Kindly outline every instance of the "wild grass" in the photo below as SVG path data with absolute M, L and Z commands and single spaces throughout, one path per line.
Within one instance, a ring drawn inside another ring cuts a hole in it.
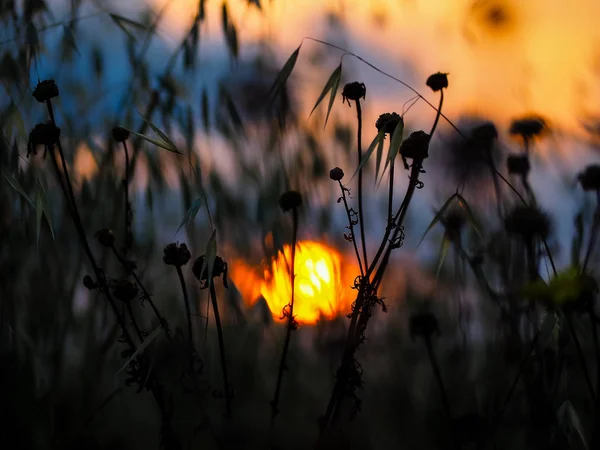
M 599 439 L 600 373 L 595 249 L 600 225 L 600 166 L 590 165 L 579 175 L 579 188 L 597 203 L 576 215 L 572 242 L 558 242 L 548 213 L 542 209 L 530 181 L 535 145 L 550 129 L 540 116 L 516 118 L 508 131 L 521 141 L 511 154 L 500 153 L 497 126 L 484 120 L 464 131 L 443 114 L 445 92 L 452 89 L 452 76 L 436 72 L 422 83 L 439 97 L 435 106 L 419 90 L 377 69 L 365 59 L 321 40 L 312 43 L 342 52 L 313 110 L 318 115 L 322 101 L 329 97 L 324 123 L 335 130 L 336 143 L 345 149 L 330 164 L 317 145 L 329 139 L 296 119 L 290 77 L 309 40 L 304 40 L 279 71 L 268 76 L 270 108 L 230 96 L 235 86 L 220 85 L 214 112 L 204 89 L 195 105 L 183 82 L 202 68 L 196 59 L 205 4 L 200 2 L 194 23 L 158 76 L 149 70 L 149 49 L 161 19 L 160 12 L 138 21 L 113 12 L 81 13 L 89 4 L 74 1 L 67 21 L 54 22 L 50 4 L 25 0 L 19 9 L 7 1 L 0 8 L 7 36 L 3 36 L 2 77 L 5 100 L 1 100 L 0 269 L 1 436 L 15 448 L 281 448 L 383 449 L 388 448 L 597 448 Z M 324 231 L 337 234 L 356 259 L 355 301 L 347 316 L 299 327 L 294 314 L 295 288 L 278 324 L 262 300 L 253 308 L 246 307 L 228 277 L 227 251 L 250 260 L 266 257 L 250 245 L 272 233 L 275 252 L 291 242 L 290 278 L 294 278 L 295 243 L 318 212 Z M 103 15 L 125 34 L 131 76 L 115 113 L 95 113 L 109 57 L 77 35 L 81 21 Z M 362 110 L 370 80 L 344 83 L 344 60 L 350 56 L 412 89 L 414 95 L 400 113 L 383 111 L 375 124 L 364 124 Z M 434 240 L 437 231 L 441 231 L 440 253 L 429 273 L 434 289 L 421 290 L 411 282 L 403 293 L 387 288 L 398 275 L 397 257 L 405 252 L 405 240 Z M 415 228 L 408 213 L 424 203 L 419 194 L 430 188 L 429 166 L 434 167 L 441 147 L 451 151 L 456 188 L 423 230 Z M 235 181 L 220 174 L 197 147 L 203 132 L 220 135 L 240 170 Z M 43 31 L 62 29 L 58 76 L 24 84 L 43 66 L 55 62 L 43 53 Z M 386 185 L 384 219 L 377 233 L 379 245 L 371 247 L 365 221 L 374 183 Z M 419 100 L 437 111 L 430 128 L 409 133 L 411 106 Z M 93 55 L 94 84 L 79 86 L 74 55 Z M 239 61 L 239 41 L 225 3 L 222 12 L 224 33 L 232 59 Z M 473 177 L 493 192 L 494 205 L 478 206 L 467 189 Z M 336 188 L 334 207 L 311 212 L 311 197 L 326 186 Z M 82 146 L 90 149 L 97 170 L 87 179 L 77 170 Z M 354 110 L 355 124 L 337 123 L 330 112 L 346 102 Z M 258 161 L 241 150 L 254 140 L 268 143 Z M 558 267 L 553 250 L 558 245 L 571 251 L 570 265 Z M 345 218 L 345 230 L 327 228 L 335 216 Z M 300 145 L 291 151 L 286 136 L 294 132 Z M 438 139 L 442 127 L 457 140 Z M 237 104 L 255 105 L 244 111 Z M 398 185 L 407 190 L 398 198 Z

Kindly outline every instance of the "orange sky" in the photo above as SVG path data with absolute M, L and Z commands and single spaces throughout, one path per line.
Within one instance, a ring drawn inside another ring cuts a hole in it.
M 334 13 L 345 22 L 344 40 L 341 44 L 399 78 L 409 81 L 430 100 L 435 101 L 435 96 L 423 84 L 429 74 L 438 71 L 450 72 L 450 87 L 447 95 L 446 112 L 456 118 L 461 112 L 474 112 L 486 115 L 504 124 L 514 116 L 530 112 L 542 113 L 553 123 L 571 131 L 575 130 L 584 116 L 598 112 L 600 96 L 599 83 L 600 69 L 600 28 L 596 25 L 600 12 L 600 2 L 596 0 L 579 0 L 568 2 L 560 0 L 344 0 L 262 0 L 263 13 L 245 0 L 228 0 L 228 7 L 233 21 L 238 27 L 242 58 L 246 48 L 261 37 L 268 37 L 277 44 L 281 65 L 299 44 L 303 36 L 331 39 L 331 29 L 326 18 L 329 13 Z M 369 105 L 373 114 L 388 110 L 398 110 L 411 93 L 367 68 L 345 59 L 349 73 L 367 84 Z M 199 0 L 172 0 L 162 31 L 175 40 L 188 27 Z M 306 43 L 297 66 L 302 88 L 314 89 L 315 99 L 334 66 L 324 68 L 324 74 L 301 72 L 308 67 L 306 56 L 318 44 Z M 201 45 L 222 45 L 221 18 L 221 2 L 206 1 L 208 22 Z M 423 106 L 411 113 L 429 123 L 432 112 Z M 150 0 L 158 9 L 166 0 Z M 412 74 L 404 68 L 412 67 Z

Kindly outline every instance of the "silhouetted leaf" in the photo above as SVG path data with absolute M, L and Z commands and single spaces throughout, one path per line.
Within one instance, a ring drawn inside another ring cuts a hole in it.
M 588 447 L 580 420 L 576 411 L 572 404 L 569 400 L 565 400 L 558 411 L 559 420 L 564 430 L 565 430 L 569 436 L 574 431 L 582 446 L 587 450 Z
M 351 180 L 356 176 L 361 169 L 365 166 L 376 147 L 382 146 L 383 144 L 385 134 L 383 128 L 382 128 L 372 142 L 369 147 L 367 151 L 363 156 L 363 158 L 352 177 Z
M 455 193 L 449 198 L 447 200 L 439 211 L 435 215 L 433 219 L 427 228 L 417 246 L 417 248 L 420 246 L 424 239 L 427 235 L 440 220 L 447 209 L 450 205 L 452 201 L 456 199 L 459 194 Z
M 392 135 L 391 140 L 388 156 L 382 175 L 382 178 L 389 164 L 393 161 L 395 161 L 396 155 L 397 157 L 402 142 L 404 127 L 404 122 L 401 117 L 396 126 Z
M 209 108 L 208 97 L 207 93 L 206 88 L 204 88 L 202 93 L 201 106 L 203 123 L 206 133 L 209 133 L 210 129 L 210 123 Z
M 338 67 L 332 72 L 322 91 L 315 104 L 309 116 L 311 115 L 328 93 L 330 93 L 330 99 L 325 122 L 325 127 L 327 123 L 334 101 L 341 78 L 342 64 L 340 63 Z
M 180 231 L 183 226 L 187 224 L 194 219 L 201 208 L 203 197 L 199 197 L 194 201 L 188 209 L 185 216 L 177 230 L 175 235 Z
M 224 102 L 227 109 L 228 114 L 232 121 L 235 126 L 235 129 L 243 134 L 245 133 L 244 126 L 240 115 L 231 97 L 225 88 L 221 86 L 220 90 L 221 96 Z
M 160 334 L 162 328 L 163 327 L 159 325 L 158 327 L 154 329 L 152 333 L 138 346 L 136 350 L 116 374 L 118 375 L 136 358 L 141 355 L 150 344 L 155 341 Z
M 250 4 L 254 4 L 257 8 L 262 9 L 262 7 L 260 1 L 261 0 L 248 0 L 249 5 Z
M 285 64 L 281 70 L 278 74 L 274 83 L 270 90 L 269 95 L 270 96 L 269 107 L 271 106 L 276 97 L 277 97 L 287 81 L 293 70 L 298 58 L 300 50 L 302 43 L 292 54 L 288 59 Z
M 479 229 L 475 216 L 472 211 L 468 203 L 461 194 L 457 193 L 456 192 L 456 196 L 458 200 L 459 206 L 464 209 L 467 215 L 467 219 L 470 224 L 476 232 L 479 237 L 483 240 L 483 237 Z

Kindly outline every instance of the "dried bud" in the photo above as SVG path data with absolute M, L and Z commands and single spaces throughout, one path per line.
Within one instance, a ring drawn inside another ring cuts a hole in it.
M 91 276 L 87 275 L 85 277 L 84 275 L 83 283 L 86 288 L 90 290 L 93 290 L 97 288 L 98 287 L 94 280 L 93 280 Z
M 109 248 L 113 246 L 115 242 L 115 238 L 113 233 L 112 230 L 108 229 L 105 228 L 98 231 L 96 234 L 98 241 L 103 247 Z
M 472 130 L 471 136 L 474 143 L 482 147 L 487 151 L 491 150 L 495 140 L 498 138 L 498 133 L 494 123 L 488 122 L 479 126 Z
M 342 169 L 338 167 L 334 167 L 336 168 L 331 169 L 329 174 L 330 178 L 331 179 L 335 181 L 339 181 L 344 177 L 344 173 Z
M 416 337 L 422 337 L 427 339 L 431 338 L 434 333 L 438 335 L 440 334 L 439 327 L 437 319 L 433 313 L 428 312 L 412 315 L 409 320 L 409 333 L 413 342 Z
M 54 80 L 46 80 L 42 81 L 39 81 L 34 90 L 33 95 L 35 99 L 39 102 L 43 103 L 48 101 L 53 98 L 57 97 L 59 95 L 59 91 L 57 86 Z
M 114 297 L 124 302 L 128 302 L 134 299 L 137 295 L 138 291 L 138 287 L 133 283 L 129 280 L 125 278 L 120 278 L 122 279 L 116 280 L 112 283 L 113 293 Z
M 172 265 L 176 267 L 180 267 L 187 264 L 191 257 L 190 251 L 184 243 L 179 245 L 176 243 L 169 243 L 164 249 L 164 254 L 163 259 L 164 263 L 168 265 Z
M 509 132 L 513 135 L 519 135 L 526 139 L 534 137 L 541 134 L 546 127 L 546 123 L 544 119 L 540 117 L 527 117 L 520 119 L 514 120 L 511 125 Z
M 37 151 L 37 146 L 43 146 L 47 148 L 53 147 L 57 142 L 60 136 L 60 128 L 55 127 L 52 123 L 41 123 L 36 125 L 29 135 L 27 158 L 32 154 L 35 155 Z
M 550 232 L 550 221 L 546 214 L 539 209 L 535 207 L 520 205 L 512 209 L 506 218 L 504 223 L 506 231 L 510 233 L 519 235 L 527 241 L 537 236 L 544 238 L 548 236 Z
M 379 133 L 383 130 L 385 134 L 392 135 L 398 124 L 399 123 L 404 121 L 401 116 L 395 112 L 391 113 L 385 113 L 379 116 L 377 120 L 375 125 Z
M 282 210 L 286 212 L 292 209 L 298 208 L 302 204 L 302 199 L 301 194 L 296 191 L 288 191 L 281 195 L 279 199 L 279 204 Z
M 600 165 L 593 164 L 587 166 L 583 172 L 577 177 L 579 181 L 583 190 L 586 191 L 600 191 Z
M 431 88 L 435 92 L 440 91 L 443 89 L 448 87 L 447 73 L 439 72 L 429 76 L 426 82 L 426 85 Z
M 403 157 L 421 161 L 428 157 L 428 151 L 430 136 L 423 131 L 417 131 L 410 134 L 410 136 L 400 145 L 400 153 Z
M 126 129 L 119 126 L 117 126 L 112 129 L 112 135 L 113 139 L 117 142 L 123 142 L 127 140 L 129 138 L 130 132 Z
M 361 98 L 365 99 L 366 95 L 366 88 L 365 83 L 353 82 L 345 85 L 343 89 L 342 94 L 343 102 L 348 101 L 349 106 L 351 100 L 357 101 Z
M 202 283 L 202 288 L 206 288 L 208 279 L 208 263 L 206 263 L 206 267 L 204 267 L 204 271 L 202 272 L 203 265 L 205 264 L 205 254 L 195 259 L 192 267 L 192 271 L 197 280 Z M 227 275 L 228 267 L 226 262 L 220 257 L 216 256 L 213 267 L 212 276 L 213 278 L 222 276 L 224 285 L 227 289 L 228 285 L 227 280 Z
M 453 208 L 450 210 L 440 218 L 440 221 L 444 227 L 448 237 L 451 241 L 455 241 L 459 239 L 461 234 L 462 229 L 466 222 L 466 218 L 462 210 L 463 209 Z
M 522 154 L 520 155 L 514 154 L 507 157 L 507 166 L 509 174 L 521 175 L 526 177 L 530 170 L 529 158 L 527 154 Z

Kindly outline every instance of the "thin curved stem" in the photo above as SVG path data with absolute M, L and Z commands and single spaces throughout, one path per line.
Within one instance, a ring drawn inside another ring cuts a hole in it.
M 224 340 L 223 333 L 217 299 L 214 283 L 210 280 L 209 282 L 210 286 L 210 295 L 214 314 L 218 337 L 219 348 L 224 390 L 224 395 L 226 406 L 226 417 L 231 419 L 232 411 L 232 403 L 231 392 L 228 375 Z
M 364 276 L 364 272 L 363 265 L 361 259 L 359 250 L 356 242 L 356 238 L 354 230 L 354 223 L 350 211 L 346 196 L 346 188 L 342 185 L 341 181 L 338 181 L 342 194 L 342 198 L 347 215 L 348 223 L 349 223 L 348 227 L 350 231 L 350 235 L 357 259 L 361 276 Z
M 184 300 L 185 307 L 186 311 L 188 330 L 188 334 L 190 345 L 190 350 L 193 351 L 193 332 L 191 316 L 191 309 L 185 281 L 182 270 L 180 266 L 176 266 L 176 269 L 180 283 Z
M 362 152 L 362 111 L 360 102 L 360 98 L 355 101 L 356 105 L 358 126 L 357 135 L 357 155 L 359 168 L 358 179 L 358 203 L 359 223 L 363 256 L 365 267 L 368 267 L 368 260 L 366 246 L 364 217 L 363 198 L 363 171 L 361 164 L 363 155 Z

